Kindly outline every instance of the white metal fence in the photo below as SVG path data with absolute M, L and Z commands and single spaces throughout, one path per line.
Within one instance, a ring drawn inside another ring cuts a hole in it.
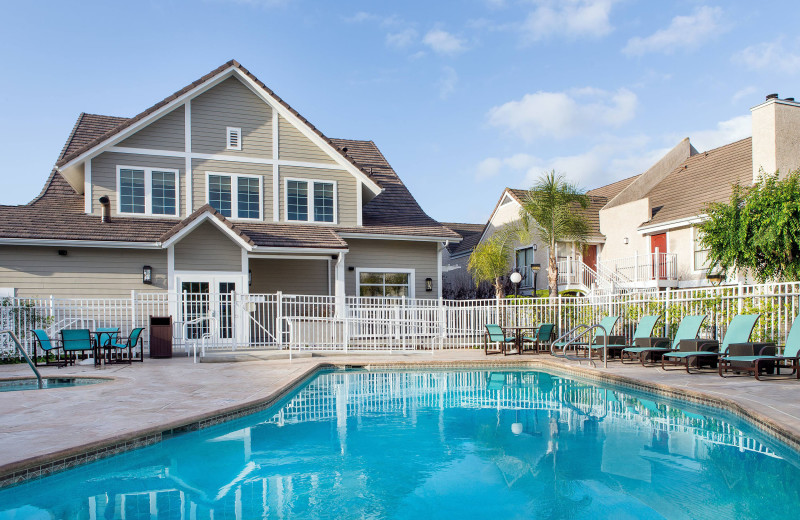
M 294 350 L 409 350 L 472 348 L 481 347 L 486 324 L 496 323 L 506 326 L 533 326 L 543 323 L 554 323 L 559 334 L 581 324 L 594 324 L 607 315 L 621 316 L 613 333 L 630 338 L 640 317 L 649 314 L 659 314 L 663 317 L 656 330 L 657 335 L 672 336 L 683 316 L 704 313 L 708 318 L 701 333 L 702 337 L 723 337 L 729 320 L 736 314 L 758 313 L 762 315 L 753 333 L 753 341 L 772 341 L 782 344 L 800 308 L 800 282 L 778 284 L 742 285 L 710 288 L 639 292 L 582 297 L 488 299 L 484 300 L 455 300 L 349 297 L 338 300 L 332 296 L 218 293 L 188 294 L 133 292 L 129 298 L 108 299 L 10 298 L 0 301 L 0 321 L 15 330 L 30 353 L 33 345 L 32 328 L 44 329 L 54 340 L 61 329 L 118 327 L 123 338 L 135 327 L 144 327 L 144 348 L 149 349 L 149 316 L 173 316 L 173 346 L 179 353 L 197 344 L 206 349 L 290 348 Z

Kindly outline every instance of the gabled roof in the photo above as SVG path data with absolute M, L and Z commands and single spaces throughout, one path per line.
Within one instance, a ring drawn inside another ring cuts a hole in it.
M 93 114 L 81 113 L 73 128 L 58 158 L 59 162 L 67 156 L 75 153 L 91 143 L 101 136 L 115 129 L 128 120 L 128 118 Z
M 447 249 L 451 256 L 458 256 L 472 251 L 476 247 L 487 224 L 453 223 L 443 222 L 442 225 L 462 236 L 462 241 L 458 243 L 451 242 L 447 245 Z
M 642 174 L 638 174 L 594 189 L 587 190 L 586 194 L 592 196 L 597 196 L 604 197 L 610 200 L 629 185 Z
M 709 151 L 691 156 L 669 174 L 646 195 L 650 200 L 652 211 L 652 219 L 644 224 L 642 228 L 664 224 L 674 221 L 702 215 L 705 204 L 712 202 L 723 202 L 728 200 L 732 191 L 732 185 L 736 183 L 748 186 L 752 184 L 752 138 L 747 138 Z
M 607 197 L 592 195 L 588 195 L 589 199 L 589 206 L 584 209 L 577 205 L 575 207 L 576 212 L 582 215 L 587 221 L 589 230 L 588 237 L 604 237 L 600 231 L 599 212 L 609 200 Z M 522 202 L 528 194 L 528 190 L 514 189 L 506 189 L 514 198 L 518 203 L 522 204 Z

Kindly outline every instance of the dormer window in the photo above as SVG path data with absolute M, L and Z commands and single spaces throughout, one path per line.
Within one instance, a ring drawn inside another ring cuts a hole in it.
M 241 128 L 235 127 L 227 127 L 227 150 L 241 150 Z

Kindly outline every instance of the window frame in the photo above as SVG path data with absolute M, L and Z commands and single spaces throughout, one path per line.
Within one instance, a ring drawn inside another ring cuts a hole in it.
M 698 251 L 696 248 L 697 244 L 699 230 L 697 226 L 692 226 L 691 239 L 692 263 L 692 268 L 695 274 L 708 273 L 709 270 L 708 267 L 698 267 L 696 264 L 696 255 Z M 708 250 L 702 250 L 705 251 L 710 251 Z
M 531 250 L 531 264 L 535 263 L 536 253 L 537 251 L 533 249 L 534 244 L 532 243 L 525 246 L 521 246 L 515 247 L 514 252 L 514 263 L 516 269 L 529 269 L 531 265 L 524 265 L 522 266 L 518 265 L 518 255 L 520 251 Z M 532 272 L 528 271 L 524 280 L 520 284 L 520 288 L 532 288 L 533 284 L 533 280 L 529 279 Z
M 229 177 L 231 180 L 231 217 L 225 216 L 226 219 L 238 221 L 250 221 L 252 222 L 263 221 L 264 215 L 264 176 L 255 174 L 242 174 L 212 171 L 205 171 L 205 203 L 210 205 L 210 197 L 209 180 L 210 176 L 218 176 Z M 259 202 L 258 206 L 259 214 L 258 218 L 246 218 L 238 217 L 238 182 L 239 178 L 258 179 L 259 195 Z
M 395 274 L 399 273 L 408 274 L 408 287 L 409 289 L 407 298 L 411 299 L 415 299 L 415 286 L 416 282 L 415 273 L 415 269 L 399 268 L 361 268 L 357 267 L 355 270 L 356 282 L 356 289 L 355 296 L 360 297 L 361 282 L 360 277 L 361 273 L 372 273 Z M 387 296 L 378 296 L 384 298 L 401 298 L 403 297 Z
M 242 151 L 242 134 L 241 127 L 232 127 L 228 126 L 226 129 L 226 150 Z M 235 133 L 237 136 L 237 146 L 231 146 L 231 135 Z
M 283 177 L 283 220 L 288 223 L 312 224 L 333 225 L 338 225 L 338 184 L 336 180 L 300 178 L 298 177 Z M 288 185 L 289 181 L 304 182 L 308 183 L 307 194 L 308 220 L 288 220 Z M 327 221 L 318 221 L 314 219 L 315 214 L 314 197 L 314 183 L 327 184 L 333 184 L 333 220 L 329 222 Z
M 180 185 L 180 170 L 172 168 L 149 167 L 122 165 L 116 165 L 116 210 L 118 215 L 129 217 L 180 218 L 181 210 Z M 135 170 L 144 171 L 145 210 L 144 213 L 124 212 L 121 209 L 121 170 Z M 172 173 L 175 175 L 175 213 L 171 214 L 156 214 L 152 213 L 152 175 L 153 171 Z

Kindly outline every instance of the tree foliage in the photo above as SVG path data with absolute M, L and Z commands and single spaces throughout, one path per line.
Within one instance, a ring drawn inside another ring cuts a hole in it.
M 566 241 L 583 243 L 588 235 L 589 225 L 586 219 L 578 209 L 586 209 L 589 205 L 589 197 L 583 193 L 578 186 L 567 181 L 564 175 L 557 175 L 553 169 L 539 178 L 535 185 L 530 188 L 523 201 L 520 212 L 521 224 L 521 231 L 529 236 L 536 236 L 549 245 L 549 254 L 548 277 L 551 297 L 558 294 L 557 282 L 558 278 L 556 254 L 556 243 Z
M 759 282 L 800 280 L 800 172 L 794 171 L 781 181 L 777 174 L 762 174 L 760 180 L 750 188 L 734 184 L 730 200 L 726 203 L 711 203 L 704 208 L 710 219 L 700 224 L 701 242 L 709 251 L 708 255 L 709 269 L 727 273 L 737 270 L 749 270 Z
M 482 282 L 486 281 L 491 283 L 498 298 L 502 298 L 504 294 L 504 283 L 505 277 L 508 273 L 512 250 L 511 243 L 506 233 L 496 233 L 487 240 L 479 243 L 469 258 L 468 269 L 477 287 Z

